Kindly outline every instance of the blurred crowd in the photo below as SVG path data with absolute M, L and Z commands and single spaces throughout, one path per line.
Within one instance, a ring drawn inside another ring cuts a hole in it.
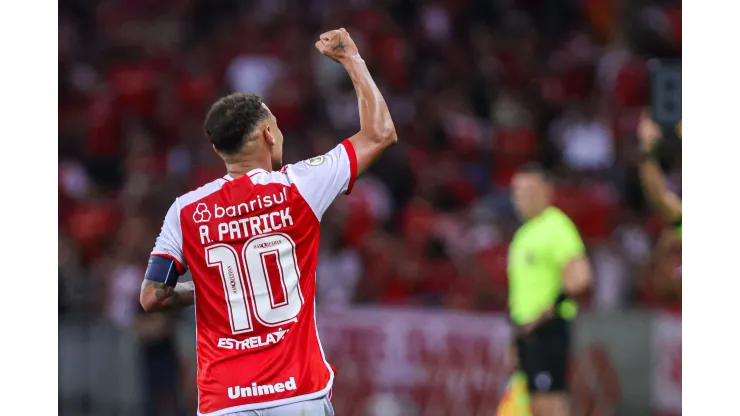
M 312 45 L 320 32 L 343 26 L 351 33 L 390 107 L 400 142 L 358 181 L 351 196 L 339 198 L 324 218 L 317 299 L 323 307 L 344 307 L 351 304 L 411 305 L 479 310 L 505 309 L 507 244 L 519 223 L 509 200 L 508 184 L 513 172 L 523 163 L 537 160 L 557 174 L 557 205 L 572 217 L 585 239 L 595 271 L 595 285 L 585 302 L 589 307 L 608 309 L 636 305 L 680 307 L 680 245 L 645 205 L 635 167 L 637 156 L 634 132 L 640 111 L 650 101 L 649 59 L 681 57 L 681 3 L 673 0 L 347 0 L 159 0 L 63 1 L 59 5 L 59 277 L 61 314 L 103 315 L 122 325 L 133 323 L 138 313 L 138 292 L 146 263 L 166 211 L 175 197 L 225 173 L 202 131 L 203 118 L 212 101 L 235 90 L 260 93 L 277 118 L 285 137 L 285 164 L 321 154 L 358 129 L 356 94 L 342 67 L 320 55 Z M 680 149 L 664 158 L 672 187 L 680 189 Z

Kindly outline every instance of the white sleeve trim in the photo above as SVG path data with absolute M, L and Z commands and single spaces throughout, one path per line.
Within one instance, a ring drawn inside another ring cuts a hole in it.
M 350 194 L 354 183 L 357 170 L 357 164 L 353 146 L 350 141 L 346 140 L 328 153 L 288 166 L 286 170 L 287 175 L 314 212 L 320 221 L 327 209 L 340 193 Z

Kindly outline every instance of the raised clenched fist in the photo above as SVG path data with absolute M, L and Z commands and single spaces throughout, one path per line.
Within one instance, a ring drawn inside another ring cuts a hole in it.
M 337 62 L 341 62 L 349 58 L 360 56 L 357 47 L 347 31 L 343 28 L 323 33 L 315 44 L 316 48 L 324 55 Z

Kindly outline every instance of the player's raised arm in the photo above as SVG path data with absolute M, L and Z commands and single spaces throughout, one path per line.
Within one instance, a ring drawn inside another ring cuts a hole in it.
M 352 80 L 358 99 L 361 130 L 349 139 L 353 145 L 357 160 L 357 175 L 365 171 L 381 153 L 397 141 L 396 131 L 387 105 L 379 90 L 375 84 L 364 61 L 359 54 L 357 47 L 347 31 L 343 28 L 327 32 L 321 35 L 315 46 L 323 54 L 344 66 Z
M 640 144 L 642 155 L 642 159 L 639 165 L 639 172 L 645 193 L 646 198 L 653 207 L 658 210 L 665 220 L 671 223 L 677 223 L 681 221 L 682 211 L 682 204 L 679 197 L 668 189 L 664 175 L 654 155 L 655 148 L 661 139 L 661 133 L 657 125 L 650 117 L 648 113 L 643 113 L 638 128 L 637 133 Z
M 180 275 L 184 274 L 186 270 L 182 252 L 182 232 L 180 227 L 179 214 L 176 201 L 170 208 L 166 216 L 162 229 L 150 258 L 149 262 L 141 288 L 140 297 L 140 302 L 144 310 L 148 312 L 162 311 L 186 307 L 194 304 L 194 287 L 192 282 L 177 283 Z

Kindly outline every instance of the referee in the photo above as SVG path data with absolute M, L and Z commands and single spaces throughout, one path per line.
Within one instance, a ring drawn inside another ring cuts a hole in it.
M 582 240 L 573 222 L 561 211 L 551 205 L 552 187 L 546 171 L 538 165 L 526 165 L 515 174 L 512 181 L 512 196 L 514 204 L 524 222 L 515 234 L 510 246 L 508 266 L 510 316 L 516 331 L 516 346 L 520 370 L 526 374 L 533 416 L 570 416 L 570 405 L 567 390 L 567 371 L 570 343 L 570 322 L 576 315 L 576 306 L 572 298 L 586 290 L 591 283 L 591 271 Z

